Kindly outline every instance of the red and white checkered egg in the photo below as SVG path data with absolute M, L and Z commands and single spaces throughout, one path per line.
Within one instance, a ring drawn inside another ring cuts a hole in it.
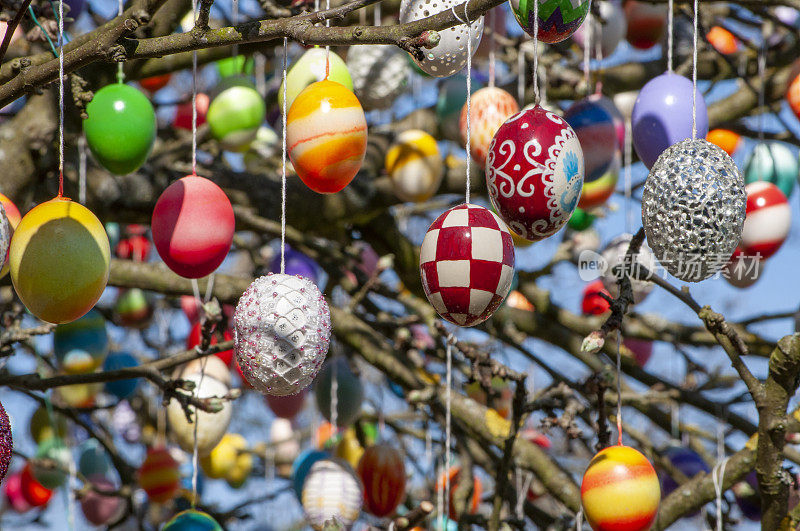
M 745 189 L 747 195 L 746 210 L 746 215 L 739 247 L 743 254 L 749 256 L 760 255 L 761 258 L 768 258 L 777 252 L 787 237 L 791 224 L 791 209 L 785 196 L 777 186 L 769 182 L 763 181 L 758 181 L 747 185 Z
M 488 209 L 475 204 L 462 204 L 446 211 L 433 222 L 426 234 L 422 244 L 420 256 L 420 267 L 423 288 L 429 301 L 442 318 L 460 326 L 474 326 L 488 319 L 500 305 L 510 290 L 514 269 L 514 247 L 511 235 L 504 222 Z
M 576 133 L 564 119 L 539 106 L 514 114 L 498 129 L 490 146 L 486 168 L 487 189 L 492 203 L 500 216 L 515 233 L 531 241 L 538 241 L 552 235 L 566 224 L 578 203 L 583 185 L 585 169 L 583 152 Z

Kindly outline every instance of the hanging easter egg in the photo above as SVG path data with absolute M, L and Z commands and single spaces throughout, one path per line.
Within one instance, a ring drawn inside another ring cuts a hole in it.
M 230 423 L 232 412 L 231 400 L 222 400 L 222 410 L 215 413 L 200 410 L 195 413 L 196 407 L 189 406 L 194 421 L 190 423 L 187 419 L 182 406 L 177 400 L 170 400 L 167 410 L 167 418 L 170 424 L 170 430 L 175 440 L 183 450 L 192 453 L 196 436 L 196 444 L 199 455 L 206 455 L 217 445 L 227 430 Z M 194 382 L 196 387 L 191 394 L 199 398 L 222 397 L 228 395 L 228 386 L 211 377 L 198 374 L 190 374 L 182 379 Z M 183 391 L 177 391 L 186 394 L 190 393 Z
M 8 273 L 9 269 L 8 254 L 10 250 L 10 242 L 14 232 L 21 221 L 21 216 L 19 211 L 10 199 L 4 195 L 0 193 L 0 205 L 4 211 L 4 214 L 10 228 L 7 237 L 3 236 L 3 241 L 7 241 L 6 248 L 6 252 L 1 254 L 0 255 L 3 261 L 2 267 L 0 267 L 0 279 Z
M 306 398 L 306 388 L 293 395 L 281 396 L 265 395 L 266 402 L 274 414 L 279 418 L 290 419 L 294 418 L 304 407 Z
M 350 47 L 347 54 L 347 68 L 352 76 L 353 89 L 355 93 L 365 110 L 384 109 L 391 107 L 394 102 L 405 90 L 411 71 L 407 56 L 403 51 L 396 46 L 390 45 L 363 45 Z
M 11 424 L 7 413 L 1 403 L 0 406 L 0 481 L 1 483 L 6 476 L 12 455 L 13 443 Z
M 624 122 L 630 121 L 632 117 L 633 108 L 638 97 L 638 91 L 626 91 L 615 94 L 612 100 L 613 104 L 622 116 Z
M 492 408 L 497 412 L 499 416 L 505 419 L 509 418 L 512 407 L 513 393 L 508 383 L 505 379 L 498 377 L 491 378 L 491 396 L 487 396 L 486 392 L 478 381 L 471 382 L 465 386 L 465 390 L 468 397 L 482 405 Z
M 731 157 L 741 144 L 741 136 L 735 132 L 725 129 L 714 129 L 709 131 L 705 139 L 718 146 L 726 152 Z
M 202 177 L 191 175 L 182 178 L 174 182 L 164 190 L 155 205 L 152 217 L 151 226 L 153 240 L 160 257 L 172 271 L 186 278 L 199 278 L 207 276 L 219 267 L 229 252 L 233 237 L 235 221 L 232 207 L 225 193 L 213 182 Z
M 140 86 L 152 94 L 160 90 L 166 86 L 172 78 L 171 73 L 164 74 L 152 76 L 139 80 Z
M 509 294 L 505 302 L 508 307 L 519 310 L 532 312 L 535 311 L 534 305 L 520 292 L 516 290 L 512 290 Z
M 740 240 L 745 217 L 746 199 L 743 177 L 731 158 L 720 148 L 704 140 L 683 140 L 668 148 L 659 158 L 646 180 L 642 197 L 642 220 L 648 243 L 662 266 L 677 278 L 689 282 L 698 282 L 715 274 L 729 259 Z
M 448 77 L 462 70 L 467 64 L 467 40 L 469 36 L 472 55 L 477 49 L 483 33 L 484 19 L 482 15 L 476 20 L 471 22 L 469 31 L 465 24 L 460 24 L 438 32 L 441 40 L 432 48 L 420 49 L 421 57 L 413 57 L 416 64 L 424 73 L 436 77 Z M 400 23 L 408 23 L 435 15 L 442 12 L 448 11 L 460 5 L 459 0 L 404 0 L 401 2 L 399 19 Z
M 606 288 L 602 280 L 598 279 L 586 285 L 584 288 L 582 297 L 581 308 L 584 315 L 602 315 L 610 310 L 610 305 L 609 298 L 613 298 Z
M 580 207 L 576 207 L 569 219 L 567 223 L 569 228 L 575 231 L 584 231 L 590 228 L 597 217 Z
M 113 308 L 114 316 L 114 322 L 119 325 L 132 328 L 144 329 L 149 326 L 153 312 L 153 308 L 151 305 L 147 295 L 144 291 L 138 288 L 132 288 L 119 292 Z
M 632 338 L 624 338 L 622 342 L 623 346 L 630 350 L 634 360 L 639 367 L 643 368 L 647 363 L 651 357 L 653 352 L 653 342 L 651 341 Z
M 160 529 L 163 531 L 221 531 L 223 529 L 215 519 L 207 513 L 193 509 L 189 509 L 177 514 Z
M 23 469 L 20 478 L 20 485 L 23 498 L 31 507 L 41 507 L 46 506 L 52 496 L 53 491 L 40 484 L 33 475 L 32 466 L 29 461 Z
M 538 34 L 534 35 L 534 0 L 510 0 L 510 4 L 515 17 L 523 29 L 532 37 L 537 37 L 539 41 L 551 44 L 560 42 L 568 38 L 580 27 L 587 15 L 591 4 L 590 0 L 539 0 L 538 13 Z
M 179 129 L 188 130 L 192 129 L 193 110 L 191 101 L 180 104 L 176 106 L 175 116 L 173 120 L 173 126 Z M 197 128 L 205 124 L 208 111 L 210 104 L 210 97 L 204 93 L 198 93 L 196 97 Z
M 220 144 L 223 149 L 231 151 L 239 151 L 245 149 L 255 139 L 258 129 L 264 121 L 266 114 L 266 106 L 262 97 L 248 80 L 237 77 L 233 77 L 222 81 L 217 89 L 217 94 L 211 101 L 206 118 L 212 135 Z
M 511 236 L 504 222 L 488 209 L 474 204 L 462 204 L 446 211 L 431 224 L 422 243 L 420 254 L 420 268 L 423 288 L 428 300 L 441 317 L 460 326 L 474 326 L 488 319 L 500 305 L 510 290 L 514 269 L 514 248 Z
M 781 142 L 767 142 L 758 144 L 753 151 L 744 166 L 745 183 L 748 184 L 759 181 L 767 181 L 777 186 L 787 199 L 791 196 L 796 181 L 800 175 L 800 164 L 797 153 Z
M 33 441 L 38 444 L 49 438 L 56 437 L 62 438 L 66 437 L 68 430 L 68 426 L 65 418 L 59 413 L 55 411 L 52 412 L 52 421 L 50 413 L 46 407 L 42 405 L 34 411 L 28 424 L 29 428 L 29 433 Z
M 336 445 L 334 453 L 335 457 L 342 459 L 352 466 L 355 470 L 360 459 L 364 452 L 364 448 L 362 447 L 355 429 L 353 427 L 349 427 L 341 433 L 340 439 Z
M 254 68 L 255 66 L 253 58 L 242 55 L 236 55 L 234 56 L 228 57 L 215 61 L 214 65 L 219 77 L 223 79 L 234 76 L 238 76 L 244 74 L 250 77 L 254 72 Z
M 119 258 L 139 262 L 145 262 L 148 260 L 151 248 L 150 242 L 146 235 L 146 228 L 140 225 L 132 224 L 125 227 L 125 238 L 120 240 L 113 246 L 115 255 Z
M 647 168 L 651 168 L 663 151 L 682 140 L 692 138 L 692 104 L 693 96 L 692 81 L 682 76 L 668 72 L 649 80 L 641 90 L 634 106 L 631 121 L 633 145 L 638 155 Z M 697 138 L 705 138 L 708 132 L 708 116 L 705 102 L 701 91 L 696 91 L 696 120 Z
M 86 4 L 86 0 L 64 0 L 65 7 L 68 7 L 68 13 L 65 8 L 65 24 L 68 25 L 67 21 L 67 17 L 73 21 L 77 20 L 80 16 L 84 9 Z
M 45 321 L 60 324 L 74 321 L 88 312 L 100 297 L 107 283 L 110 258 L 110 247 L 103 226 L 94 214 L 81 205 L 64 198 L 58 197 L 39 205 L 27 213 L 18 226 L 11 241 L 9 256 L 10 273 L 16 291 L 25 306 L 36 316 Z
M 445 501 L 447 504 L 448 515 L 450 519 L 457 522 L 460 516 L 456 511 L 456 507 L 454 503 L 454 493 L 457 488 L 462 477 L 460 466 L 451 466 L 447 472 L 440 475 L 436 483 L 435 489 L 437 492 L 446 490 L 447 484 L 449 481 L 449 500 Z M 467 501 L 466 511 L 471 514 L 475 514 L 480 503 L 482 492 L 482 483 L 476 475 L 473 475 L 472 495 Z
M 318 280 L 318 265 L 310 258 L 301 252 L 294 249 L 290 246 L 286 244 L 284 256 L 285 274 L 294 276 L 298 275 L 308 279 L 316 284 Z M 277 273 L 280 272 L 281 260 L 280 252 L 277 252 L 270 263 L 270 271 Z
M 120 83 L 105 86 L 95 93 L 93 98 L 86 107 L 87 118 L 83 121 L 83 128 L 87 143 L 93 155 L 101 165 L 114 174 L 124 175 L 135 171 L 144 164 L 152 149 L 156 136 L 156 117 L 152 104 L 140 91 L 131 86 Z
M 592 56 L 596 56 L 596 52 L 599 40 L 600 53 L 604 59 L 613 54 L 622 40 L 626 37 L 628 24 L 622 5 L 618 2 L 610 0 L 601 0 L 598 4 L 600 17 L 591 17 L 591 31 L 588 24 L 581 24 L 571 37 L 582 51 L 590 34 L 592 36 L 591 51 Z
M 738 482 L 732 486 L 736 502 L 744 517 L 752 521 L 757 522 L 761 520 L 761 498 L 758 485 L 757 472 L 754 470 L 746 476 L 744 480 Z
M 352 371 L 346 359 L 342 357 L 334 357 L 323 366 L 315 383 L 314 389 L 317 406 L 325 419 L 332 422 L 332 411 L 331 407 L 332 393 L 332 379 L 336 378 L 338 391 L 336 395 L 338 399 L 336 426 L 349 426 L 359 417 L 364 396 L 364 390 L 360 379 Z
M 625 0 L 623 6 L 624 11 L 627 22 L 626 39 L 634 48 L 643 49 L 651 48 L 660 41 L 665 29 L 668 12 L 666 5 L 656 4 L 635 0 Z
M 95 398 L 103 388 L 103 383 L 92 383 L 90 384 L 76 384 L 59 387 L 54 391 L 53 396 L 54 402 L 62 407 L 83 408 L 89 408 L 95 406 Z
M 359 480 L 349 465 L 341 460 L 323 459 L 313 464 L 305 481 L 302 491 L 302 502 L 307 521 L 317 531 L 321 531 L 326 521 L 334 518 L 348 529 L 358 517 L 362 506 L 362 487 Z
M 740 250 L 747 256 L 757 256 L 763 259 L 770 257 L 779 250 L 786 238 L 791 227 L 791 209 L 785 195 L 772 183 L 760 181 L 746 185 L 745 190 L 747 198 L 746 205 L 746 216 L 741 234 Z
M 49 489 L 54 489 L 62 485 L 65 481 L 69 470 L 70 452 L 61 439 L 57 438 L 51 438 L 45 440 L 38 446 L 35 458 L 32 462 L 32 472 L 37 481 L 43 486 Z
M 239 439 L 244 443 L 243 448 L 246 448 L 246 442 L 240 434 L 226 433 L 215 447 L 206 455 L 200 458 L 200 463 L 204 473 L 210 478 L 215 479 L 219 479 L 224 478 L 228 471 L 235 466 L 237 457 L 239 452 Z
M 710 468 L 698 453 L 688 447 L 680 446 L 669 446 L 662 454 L 669 462 L 689 480 L 701 473 L 707 473 L 712 472 Z M 661 475 L 661 488 L 663 496 L 666 497 L 679 487 L 678 482 L 670 476 L 667 471 Z
M 469 111 L 470 127 L 470 153 L 472 157 L 481 167 L 485 167 L 489 147 L 495 134 L 504 122 L 519 111 L 519 106 L 513 96 L 504 90 L 496 87 L 486 87 L 475 92 L 471 99 Z M 459 126 L 463 143 L 467 141 L 467 104 L 462 109 Z
M 324 80 L 310 85 L 297 96 L 287 114 L 287 133 L 288 154 L 297 174 L 308 187 L 319 193 L 335 193 L 346 187 L 359 171 L 366 152 L 367 138 L 367 125 L 364 113 L 358 100 L 353 93 L 341 84 L 328 80 Z
M 105 391 L 121 400 L 129 397 L 134 393 L 138 385 L 139 378 L 131 378 L 105 382 Z M 136 367 L 140 364 L 134 356 L 127 352 L 117 352 L 109 355 L 106 359 L 103 365 L 103 371 L 111 371 Z
M 400 134 L 387 152 L 385 159 L 385 164 L 394 192 L 401 201 L 424 202 L 431 198 L 439 188 L 444 172 L 444 163 L 435 139 L 426 132 L 419 130 L 407 130 Z
M 715 50 L 724 55 L 729 55 L 735 53 L 739 47 L 739 41 L 730 31 L 720 26 L 713 26 L 706 35 L 707 40 Z
M 436 107 L 436 116 L 441 137 L 455 142 L 461 142 L 461 134 L 459 125 L 461 112 L 467 98 L 466 75 L 462 72 L 443 80 L 439 88 L 439 94 Z M 484 86 L 477 80 L 473 79 L 470 86 L 472 95 Z
M 581 485 L 581 499 L 585 517 L 594 531 L 609 531 L 625 529 L 627 531 L 647 531 L 655 519 L 661 495 L 658 477 L 653 467 L 644 455 L 631 447 L 623 446 L 611 446 L 599 452 L 591 461 L 583 477 Z
M 236 458 L 233 467 L 227 470 L 224 476 L 225 480 L 231 488 L 237 489 L 242 487 L 249 477 L 253 469 L 253 455 L 248 451 L 247 442 L 241 435 L 234 434 L 231 443 L 237 452 Z
M 137 473 L 138 483 L 147 494 L 150 502 L 163 503 L 172 499 L 179 488 L 180 476 L 178 464 L 165 447 L 156 448 L 148 448 L 145 459 Z
M 310 85 L 326 79 L 326 68 L 328 68 L 328 80 L 342 85 L 349 91 L 353 91 L 354 83 L 348 67 L 339 55 L 332 51 L 328 54 L 326 48 L 314 47 L 306 51 L 288 71 L 286 77 L 286 84 L 287 108 L 291 106 L 298 95 Z M 278 91 L 278 104 L 282 106 L 284 87 L 283 82 Z M 362 48 L 365 46 L 355 46 L 351 48 Z
M 760 278 L 766 262 L 758 256 L 748 256 L 742 253 L 740 248 L 737 249 L 725 265 L 722 271 L 722 275 L 728 283 L 737 288 L 744 289 L 753 285 Z
M 531 241 L 541 240 L 560 230 L 567 221 L 577 205 L 583 180 L 583 156 L 580 143 L 575 133 L 563 118 L 538 106 L 513 115 L 499 128 L 490 146 L 486 174 L 487 187 L 490 199 L 500 216 L 514 232 Z
M 202 334 L 202 325 L 197 321 L 192 327 L 186 341 L 186 349 L 192 349 L 200 345 Z M 224 341 L 228 341 L 233 339 L 231 332 L 227 329 L 221 332 L 219 328 L 215 329 L 210 338 L 209 345 L 216 345 L 220 340 Z M 228 350 L 215 353 L 214 356 L 223 362 L 226 366 L 230 366 L 233 360 L 233 349 Z M 223 379 L 217 378 L 223 381 Z
M 22 513 L 31 509 L 32 507 L 26 500 L 22 493 L 21 476 L 22 474 L 20 470 L 7 476 L 4 482 L 4 490 L 7 506 L 17 513 Z
M 787 90 L 786 97 L 787 102 L 790 108 L 798 119 L 800 119 L 800 71 L 791 81 Z
M 277 469 L 280 474 L 287 474 L 291 469 L 291 465 L 300 453 L 300 448 L 299 441 L 295 434 L 290 420 L 281 418 L 275 418 L 271 424 L 269 440 L 273 445 L 274 457 L 277 464 Z
M 118 489 L 112 481 L 100 474 L 95 474 L 87 477 L 93 488 L 87 490 L 80 499 L 80 504 L 84 517 L 92 524 L 96 526 L 101 526 L 119 518 L 125 509 L 125 504 L 122 498 L 118 496 L 101 494 L 98 490 L 105 491 L 114 491 Z
M 564 119 L 574 131 L 580 143 L 582 150 L 585 167 L 584 183 L 588 184 L 601 179 L 610 171 L 619 155 L 620 148 L 615 121 L 606 103 L 600 101 L 600 97 L 594 95 L 575 102 L 564 112 Z M 590 205 L 579 205 L 587 209 Z M 609 187 L 605 185 L 601 189 L 605 190 Z
M 652 275 L 656 270 L 656 259 L 647 243 L 643 241 L 637 254 L 629 257 L 627 252 L 633 236 L 629 234 L 623 234 L 614 238 L 601 253 L 606 265 L 605 272 L 602 278 L 603 284 L 615 299 L 618 295 L 618 277 L 614 271 L 617 266 L 624 265 L 628 268 L 634 264 L 639 264 L 647 269 Z M 631 285 L 635 304 L 641 303 L 652 290 L 655 284 L 646 280 L 631 279 Z
M 105 475 L 109 470 L 111 466 L 110 460 L 101 444 L 95 439 L 88 439 L 79 446 L 79 456 L 77 468 L 80 473 L 87 477 L 93 475 Z
M 362 482 L 364 490 L 364 510 L 380 518 L 391 515 L 403 500 L 405 496 L 406 482 L 405 466 L 403 456 L 397 449 L 385 444 L 380 444 L 369 447 L 365 450 L 358 463 L 357 472 Z
M 108 352 L 109 342 L 104 318 L 97 310 L 92 309 L 82 317 L 72 322 L 57 326 L 54 332 L 53 341 L 54 353 L 62 369 L 71 374 L 92 372 L 102 364 Z
M 308 449 L 301 452 L 295 460 L 292 466 L 292 470 L 290 475 L 293 489 L 298 499 L 302 500 L 303 487 L 310 471 L 313 465 L 319 461 L 327 459 L 331 456 L 328 452 L 314 449 Z

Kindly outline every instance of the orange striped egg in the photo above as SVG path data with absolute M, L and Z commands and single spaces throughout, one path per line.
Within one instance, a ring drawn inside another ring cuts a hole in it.
M 646 457 L 633 448 L 621 445 L 608 447 L 595 455 L 584 474 L 581 486 L 581 496 L 584 513 L 589 523 L 594 531 L 643 531 L 649 529 L 656 516 L 661 495 L 658 477 L 653 467 Z
M 138 472 L 138 483 L 147 494 L 150 501 L 161 503 L 171 500 L 179 488 L 180 476 L 178 465 L 165 447 L 148 449 L 146 457 Z
M 298 175 L 307 186 L 318 193 L 335 193 L 346 187 L 359 171 L 365 155 L 367 142 L 367 124 L 363 110 L 356 96 L 344 86 L 339 83 L 326 79 L 307 86 L 294 100 L 287 114 L 287 133 L 288 155 Z
M 798 73 L 791 82 L 787 91 L 786 99 L 793 113 L 800 119 L 800 73 Z M 793 73 L 797 71 L 797 64 L 793 72 Z

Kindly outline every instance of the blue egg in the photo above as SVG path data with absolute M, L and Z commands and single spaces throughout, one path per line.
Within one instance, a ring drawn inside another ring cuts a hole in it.
M 177 514 L 168 522 L 163 526 L 162 531 L 222 531 L 222 527 L 209 515 L 206 513 L 192 509 L 190 509 Z
M 88 477 L 94 475 L 98 475 L 105 476 L 109 469 L 111 464 L 109 458 L 101 444 L 95 439 L 89 439 L 82 443 L 79 448 L 80 452 L 78 463 L 78 469 L 82 475 Z
M 122 380 L 110 381 L 105 383 L 105 391 L 115 396 L 120 399 L 124 399 L 132 395 L 138 386 L 139 378 L 131 378 Z M 109 355 L 103 365 L 104 371 L 109 371 L 127 368 L 135 367 L 139 365 L 138 360 L 128 352 L 118 352 Z

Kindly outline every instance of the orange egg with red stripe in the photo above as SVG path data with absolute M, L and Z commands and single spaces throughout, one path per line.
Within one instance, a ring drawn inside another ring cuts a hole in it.
M 365 155 L 367 142 L 367 125 L 364 112 L 358 99 L 351 91 L 339 83 L 326 79 L 307 86 L 294 100 L 287 114 L 287 124 L 286 128 L 288 155 L 298 175 L 307 186 L 318 193 L 334 193 L 341 190 L 350 183 L 360 169 Z
M 165 447 L 148 449 L 146 457 L 137 474 L 139 484 L 146 493 L 151 502 L 163 503 L 172 499 L 177 492 L 180 485 L 180 477 L 179 468 L 177 463 Z
M 584 474 L 581 486 L 581 498 L 585 517 L 594 531 L 647 531 L 655 519 L 661 495 L 659 480 L 653 467 L 645 456 L 631 447 L 619 445 L 606 448 L 595 455 Z

